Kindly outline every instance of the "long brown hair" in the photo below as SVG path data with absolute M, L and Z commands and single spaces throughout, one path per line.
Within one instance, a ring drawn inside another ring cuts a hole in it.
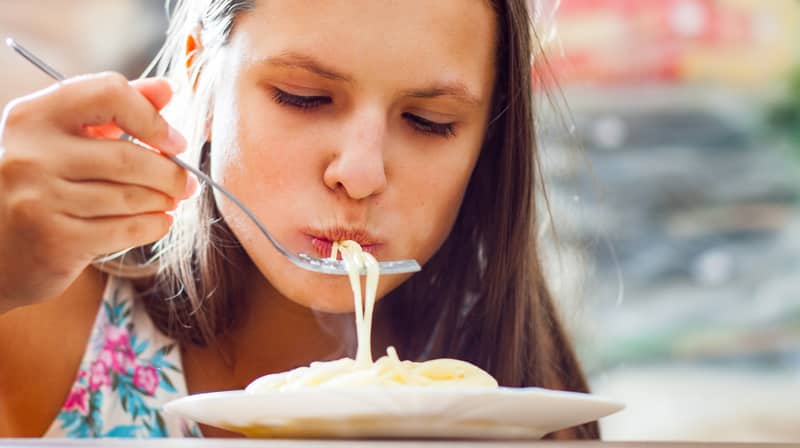
M 490 372 L 501 385 L 514 387 L 537 386 L 555 389 L 588 392 L 588 387 L 574 351 L 561 323 L 543 274 L 536 231 L 538 227 L 536 185 L 542 186 L 536 147 L 531 70 L 533 50 L 539 50 L 539 44 L 530 30 L 529 12 L 524 1 L 493 1 L 498 19 L 497 79 L 494 91 L 493 109 L 484 144 L 453 230 L 441 249 L 426 265 L 422 273 L 413 277 L 384 299 L 385 310 L 406 340 L 403 352 L 426 358 L 451 357 L 470 361 Z M 596 422 L 576 427 L 569 435 L 579 438 L 600 438 Z
M 401 340 L 395 342 L 405 359 L 449 357 L 467 360 L 490 372 L 502 386 L 531 386 L 585 392 L 589 389 L 574 351 L 563 327 L 543 274 L 537 235 L 537 185 L 542 186 L 536 147 L 532 84 L 532 54 L 541 48 L 532 28 L 527 0 L 492 0 L 498 23 L 496 74 L 492 110 L 481 152 L 453 230 L 441 248 L 422 270 L 381 300 L 378 318 L 393 325 Z M 236 325 L 243 304 L 233 305 L 241 294 L 236 280 L 239 271 L 250 262 L 221 218 L 210 191 L 205 189 L 194 204 L 180 211 L 179 219 L 168 237 L 152 247 L 141 250 L 138 256 L 158 259 L 158 271 L 142 294 L 148 310 L 160 329 L 183 343 L 206 344 Z M 174 75 L 183 71 L 183 83 L 207 94 L 213 91 L 213 70 L 208 70 L 215 50 L 227 43 L 236 15 L 253 7 L 253 0 L 184 0 L 177 2 L 168 41 L 162 51 L 160 72 Z M 203 145 L 196 122 L 206 123 L 209 108 L 207 99 L 195 93 L 195 116 L 183 117 L 196 123 L 189 137 L 194 149 L 186 157 L 208 173 L 208 145 Z M 204 47 L 200 62 L 193 62 L 193 76 L 186 80 L 180 37 L 200 28 Z M 598 424 L 589 423 L 558 434 L 566 437 L 599 438 Z

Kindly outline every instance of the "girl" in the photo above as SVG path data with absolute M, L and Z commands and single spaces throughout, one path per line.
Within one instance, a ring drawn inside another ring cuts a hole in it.
M 424 265 L 420 274 L 384 276 L 379 286 L 373 345 L 377 354 L 393 344 L 404 359 L 459 358 L 483 367 L 503 385 L 587 391 L 587 385 L 544 282 L 537 247 L 534 190 L 538 178 L 532 110 L 531 54 L 534 47 L 526 0 L 334 0 L 303 2 L 288 0 L 187 0 L 177 2 L 158 66 L 163 77 L 130 82 L 111 73 L 74 78 L 14 102 L 5 112 L 0 146 L 0 436 L 158 436 L 200 431 L 163 418 L 160 405 L 184 394 L 242 388 L 256 377 L 343 355 L 341 317 L 353 309 L 347 277 L 309 273 L 288 263 L 229 201 L 204 185 L 199 191 L 196 180 L 163 156 L 114 138 L 123 130 L 165 153 L 181 153 L 248 204 L 276 238 L 292 251 L 328 255 L 332 241 L 354 239 L 381 260 L 412 258 Z M 556 437 L 597 438 L 596 423 L 561 431 Z M 221 430 L 202 428 L 203 435 L 224 435 Z

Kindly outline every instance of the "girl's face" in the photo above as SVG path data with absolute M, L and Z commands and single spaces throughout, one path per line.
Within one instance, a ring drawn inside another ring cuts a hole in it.
M 413 0 L 391 1 L 361 0 L 271 0 L 257 2 L 256 8 L 238 18 L 229 46 L 223 49 L 213 112 L 211 164 L 213 176 L 249 205 L 275 237 L 291 251 L 328 257 L 332 240 L 353 239 L 380 260 L 411 258 L 424 265 L 444 242 L 454 222 L 483 141 L 494 82 L 495 14 L 486 0 Z M 302 305 L 334 313 L 353 309 L 352 293 L 346 276 L 331 276 L 304 271 L 284 259 L 234 205 L 217 194 L 216 199 L 223 217 L 268 283 L 282 295 Z M 378 298 L 397 287 L 408 275 L 382 276 Z

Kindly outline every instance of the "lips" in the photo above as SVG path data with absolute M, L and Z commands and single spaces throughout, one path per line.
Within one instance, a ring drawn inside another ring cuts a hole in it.
M 364 251 L 374 255 L 376 249 L 382 244 L 378 239 L 362 229 L 333 228 L 324 230 L 312 229 L 306 229 L 303 233 L 309 238 L 314 249 L 318 257 L 330 257 L 332 248 L 335 241 L 351 240 L 356 242 L 361 246 Z

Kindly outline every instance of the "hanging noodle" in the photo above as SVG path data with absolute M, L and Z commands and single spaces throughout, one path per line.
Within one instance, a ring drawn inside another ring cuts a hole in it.
M 491 375 L 471 363 L 453 359 L 437 359 L 424 362 L 401 361 L 394 347 L 387 347 L 387 355 L 373 362 L 370 342 L 374 306 L 379 274 L 379 265 L 372 255 L 363 251 L 359 244 L 353 241 L 334 242 L 331 257 L 335 259 L 339 252 L 346 266 L 354 298 L 357 342 L 358 346 L 355 359 L 347 358 L 326 362 L 313 362 L 308 366 L 281 373 L 268 375 L 256 379 L 245 390 L 256 393 L 278 390 L 294 390 L 310 388 L 344 388 L 366 386 L 380 386 L 497 387 L 498 383 Z M 361 290 L 360 271 L 366 269 L 366 282 L 363 300 Z

